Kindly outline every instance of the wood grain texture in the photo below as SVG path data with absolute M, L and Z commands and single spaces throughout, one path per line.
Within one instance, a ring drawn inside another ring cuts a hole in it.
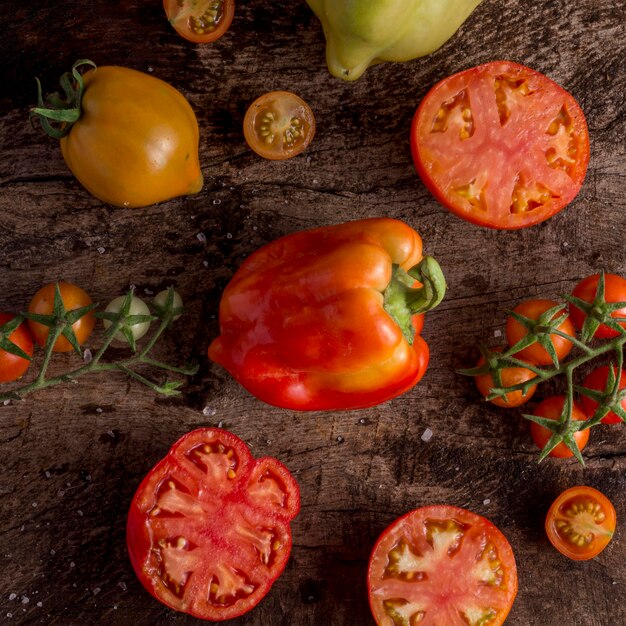
M 121 376 L 97 376 L 35 394 L 20 404 L 0 407 L 0 624 L 155 625 L 200 623 L 154 602 L 135 578 L 125 552 L 125 517 L 131 497 L 143 476 L 181 435 L 198 426 L 221 424 L 251 444 L 253 454 L 279 457 L 302 485 L 302 511 L 293 524 L 294 546 L 289 566 L 263 602 L 251 613 L 230 623 L 240 626 L 363 626 L 371 623 L 364 576 L 370 549 L 381 531 L 398 516 L 417 506 L 441 502 L 466 507 L 496 523 L 512 543 L 519 569 L 520 589 L 507 624 L 514 626 L 615 626 L 626 623 L 626 537 L 626 429 L 596 429 L 592 434 L 584 470 L 573 461 L 535 463 L 536 453 L 520 414 L 481 403 L 471 382 L 454 371 L 475 361 L 478 342 L 496 343 L 507 310 L 525 297 L 554 297 L 571 289 L 581 277 L 601 269 L 626 275 L 623 235 L 626 224 L 625 142 L 626 8 L 609 0 L 484 1 L 455 36 L 430 58 L 372 68 L 353 85 L 333 78 L 326 72 L 322 28 L 304 1 L 240 1 L 230 33 L 212 46 L 194 46 L 179 38 L 167 23 L 160 2 L 51 3 L 29 0 L 2 12 L 0 155 L 0 310 L 22 311 L 41 284 L 62 277 L 85 287 L 96 301 L 105 302 L 134 284 L 141 295 L 175 284 L 189 310 L 158 350 L 159 356 L 178 362 L 195 357 L 202 366 L 177 399 L 163 399 Z M 428 316 L 424 335 L 431 348 L 431 364 L 423 382 L 400 398 L 365 411 L 299 414 L 262 405 L 205 358 L 206 347 L 218 330 L 216 318 L 221 290 L 244 257 L 263 244 L 293 230 L 380 214 L 405 220 L 422 234 L 427 252 L 439 258 L 450 287 L 443 304 Z M 492 232 L 454 218 L 432 198 L 414 172 L 408 140 L 411 119 L 418 102 L 433 84 L 450 73 L 495 59 L 512 59 L 545 73 L 575 95 L 588 118 L 592 154 L 586 181 L 577 199 L 563 212 L 541 225 L 518 232 Z M 201 129 L 200 156 L 206 183 L 200 195 L 133 210 L 110 207 L 90 196 L 68 172 L 56 143 L 28 124 L 28 109 L 35 103 L 35 75 L 50 89 L 78 57 L 150 72 L 181 89 L 196 111 Z M 570 562 L 550 548 L 542 528 L 547 507 L 561 490 L 583 482 L 601 489 L 616 505 L 619 531 L 605 552 L 591 562 Z M 244 112 L 253 98 L 270 89 L 294 90 L 314 108 L 318 132 L 308 152 L 283 164 L 263 161 L 246 148 L 241 129 Z M 54 359 L 59 370 L 76 361 L 73 355 Z M 434 431 L 430 442 L 420 438 L 427 427 Z

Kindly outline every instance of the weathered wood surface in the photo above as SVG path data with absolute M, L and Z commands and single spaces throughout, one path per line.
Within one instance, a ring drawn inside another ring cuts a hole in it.
M 450 502 L 487 516 L 503 530 L 514 548 L 519 568 L 520 591 L 507 625 L 615 626 L 626 623 L 626 537 L 626 431 L 623 427 L 593 431 L 584 470 L 573 461 L 535 463 L 536 453 L 520 415 L 481 404 L 472 383 L 454 372 L 476 359 L 478 341 L 495 342 L 505 311 L 527 296 L 556 296 L 599 268 L 626 275 L 623 235 L 626 222 L 624 163 L 626 57 L 625 6 L 605 0 L 484 1 L 453 39 L 431 57 L 400 65 L 382 64 L 351 85 L 326 73 L 322 29 L 304 2 L 239 2 L 231 31 L 214 46 L 196 47 L 179 38 L 168 25 L 159 2 L 95 2 L 84 3 L 27 2 L 5 8 L 1 16 L 3 80 L 0 159 L 0 310 L 21 311 L 41 284 L 63 277 L 85 287 L 101 303 L 135 284 L 140 295 L 174 283 L 188 306 L 186 316 L 160 349 L 160 356 L 177 361 L 196 357 L 202 366 L 179 399 L 165 400 L 119 376 L 99 376 L 42 392 L 17 405 L 0 407 L 0 624 L 127 625 L 193 624 L 194 619 L 167 610 L 145 592 L 133 574 L 125 550 L 125 514 L 138 482 L 179 436 L 197 426 L 221 424 L 249 442 L 255 455 L 276 455 L 294 472 L 302 488 L 302 512 L 293 524 L 294 546 L 290 564 L 263 603 L 233 625 L 363 625 L 372 623 L 367 604 L 365 574 L 369 551 L 378 534 L 397 516 L 419 505 Z M 275 237 L 298 229 L 380 214 L 403 219 L 423 233 L 426 249 L 441 261 L 450 287 L 444 303 L 428 317 L 424 334 L 431 347 L 431 366 L 422 383 L 399 399 L 362 412 L 299 414 L 262 405 L 205 358 L 206 347 L 217 332 L 216 316 L 221 289 L 246 255 Z M 519 232 L 491 232 L 457 220 L 433 200 L 413 170 L 408 141 L 410 121 L 418 101 L 435 81 L 460 69 L 498 58 L 517 60 L 547 74 L 575 95 L 588 117 L 592 154 L 586 182 L 576 201 L 547 223 Z M 151 72 L 182 90 L 195 108 L 201 128 L 200 156 L 206 183 L 200 195 L 137 210 L 115 209 L 89 196 L 67 170 L 56 143 L 28 124 L 28 108 L 34 104 L 36 74 L 49 89 L 75 59 L 85 58 Z M 615 539 L 599 558 L 583 563 L 570 562 L 550 548 L 542 528 L 547 506 L 562 489 L 578 484 L 595 485 L 615 502 L 619 523 Z M 240 128 L 250 100 L 270 89 L 291 89 L 310 103 L 317 117 L 318 133 L 308 152 L 283 164 L 264 161 L 247 150 Z M 76 357 L 58 357 L 55 361 L 61 369 Z M 427 427 L 434 432 L 429 443 L 420 438 Z

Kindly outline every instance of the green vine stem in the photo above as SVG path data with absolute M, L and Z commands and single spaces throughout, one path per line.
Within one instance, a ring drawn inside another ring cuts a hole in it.
M 168 288 L 165 306 L 154 306 L 155 315 L 150 317 L 161 323 L 142 349 L 132 351 L 132 356 L 117 361 L 107 362 L 102 360 L 118 331 L 144 321 L 146 316 L 132 315 L 129 312 L 134 289 L 128 291 L 119 312 L 115 313 L 95 313 L 97 318 L 110 320 L 111 324 L 104 334 L 103 344 L 88 362 L 63 374 L 47 377 L 47 373 L 53 353 L 54 344 L 61 335 L 73 335 L 70 324 L 94 309 L 95 304 L 76 311 L 66 311 L 63 305 L 58 283 L 55 290 L 55 310 L 51 316 L 35 316 L 29 313 L 22 313 L 17 319 L 29 318 L 44 321 L 51 329 L 45 344 L 43 359 L 39 372 L 31 382 L 6 392 L 0 394 L 0 402 L 7 403 L 13 400 L 20 400 L 32 392 L 68 382 L 75 382 L 78 377 L 88 374 L 113 371 L 122 372 L 145 385 L 157 393 L 169 396 L 179 395 L 184 381 L 174 380 L 158 383 L 151 380 L 136 371 L 136 367 L 142 365 L 185 376 L 194 375 L 198 369 L 197 365 L 178 367 L 153 359 L 149 355 L 163 333 L 181 313 L 180 307 L 174 307 L 174 288 Z M 15 326 L 15 319 L 0 328 L 0 334 L 6 334 L 8 325 Z M 73 337 L 72 345 L 77 353 L 82 356 L 82 351 Z
M 540 453 L 539 461 L 543 460 L 558 444 L 563 443 L 569 448 L 580 463 L 584 465 L 583 458 L 573 436 L 575 432 L 586 430 L 598 425 L 609 412 L 614 412 L 626 424 L 626 412 L 622 405 L 626 395 L 626 389 L 620 389 L 620 378 L 624 362 L 624 349 L 626 345 L 626 318 L 612 316 L 613 312 L 626 306 L 626 302 L 604 302 L 604 274 L 601 274 L 594 303 L 589 303 L 565 294 L 562 298 L 584 311 L 587 316 L 578 338 L 563 332 L 558 328 L 567 316 L 565 304 L 554 307 L 544 313 L 535 321 L 513 312 L 508 313 L 529 330 L 525 337 L 505 350 L 480 348 L 485 363 L 473 368 L 460 370 L 460 374 L 468 376 L 491 375 L 495 385 L 485 400 L 493 400 L 516 391 L 526 394 L 532 387 L 559 376 L 565 377 L 567 387 L 566 398 L 560 420 L 553 420 L 530 414 L 523 414 L 523 417 L 551 431 L 551 436 Z M 605 389 L 601 391 L 596 391 L 574 383 L 574 375 L 577 368 L 599 357 L 610 354 L 614 355 Z M 537 342 L 547 350 L 554 363 L 550 366 L 538 366 L 516 357 L 519 351 Z M 598 406 L 593 415 L 584 421 L 574 420 L 572 416 L 576 393 L 594 399 Z M 502 370 L 508 367 L 520 367 L 532 371 L 535 375 L 528 380 L 511 386 L 502 386 Z M 551 340 L 552 335 L 562 337 L 573 343 L 575 356 L 567 361 L 560 363 Z M 602 323 L 614 330 L 618 336 L 600 342 L 594 338 L 595 332 Z

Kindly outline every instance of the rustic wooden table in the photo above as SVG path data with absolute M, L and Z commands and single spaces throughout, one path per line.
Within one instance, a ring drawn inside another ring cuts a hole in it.
M 451 41 L 430 57 L 403 64 L 378 65 L 352 85 L 327 74 L 321 26 L 304 1 L 240 1 L 230 32 L 213 46 L 195 46 L 178 37 L 167 23 L 160 2 L 53 3 L 31 0 L 2 10 L 0 194 L 0 310 L 20 311 L 40 285 L 62 277 L 85 287 L 96 301 L 105 302 L 134 284 L 140 296 L 174 284 L 187 304 L 186 316 L 159 348 L 159 356 L 178 362 L 195 357 L 201 368 L 176 399 L 164 399 L 119 375 L 100 375 L 37 393 L 18 404 L 0 406 L 0 624 L 125 625 L 194 624 L 196 619 L 167 610 L 144 591 L 132 571 L 124 546 L 127 505 L 141 479 L 179 436 L 199 426 L 220 424 L 250 443 L 254 454 L 278 456 L 294 473 L 302 487 L 302 511 L 293 524 L 294 548 L 287 569 L 258 608 L 231 623 L 241 625 L 371 625 L 364 571 L 373 541 L 394 518 L 422 504 L 447 503 L 469 508 L 496 523 L 512 543 L 519 569 L 519 593 L 507 623 L 518 626 L 618 626 L 626 623 L 626 536 L 626 429 L 618 427 L 593 430 L 584 469 L 573 460 L 538 463 L 527 425 L 515 410 L 507 411 L 482 403 L 471 381 L 454 373 L 476 359 L 478 341 L 495 342 L 503 326 L 503 312 L 525 297 L 555 297 L 571 289 L 580 278 L 601 269 L 626 275 L 623 239 L 626 217 L 624 85 L 626 81 L 626 9 L 619 3 L 595 0 L 537 2 L 485 0 Z M 423 235 L 427 251 L 439 259 L 450 288 L 442 305 L 428 316 L 424 335 L 431 348 L 431 364 L 423 382 L 403 396 L 378 407 L 357 412 L 299 414 L 262 405 L 205 357 L 206 347 L 218 331 L 216 317 L 221 290 L 244 257 L 263 244 L 287 232 L 350 219 L 384 215 L 405 220 Z M 545 73 L 574 94 L 588 117 L 592 157 L 583 191 L 567 209 L 543 224 L 515 233 L 477 228 L 452 216 L 430 196 L 413 169 L 408 140 L 412 113 L 430 86 L 450 73 L 493 59 L 513 59 Z M 67 170 L 56 142 L 28 123 L 28 111 L 35 101 L 35 75 L 50 89 L 76 58 L 131 67 L 164 79 L 182 91 L 196 110 L 201 130 L 200 155 L 205 184 L 201 194 L 140 209 L 113 208 L 90 196 Z M 597 559 L 579 563 L 567 560 L 550 547 L 542 529 L 546 509 L 559 491 L 579 483 L 597 487 L 615 502 L 619 522 L 615 539 Z M 273 88 L 295 91 L 313 107 L 319 128 L 309 151 L 284 163 L 264 161 L 247 148 L 241 132 L 244 110 L 255 97 Z M 54 357 L 59 370 L 76 362 L 74 355 Z

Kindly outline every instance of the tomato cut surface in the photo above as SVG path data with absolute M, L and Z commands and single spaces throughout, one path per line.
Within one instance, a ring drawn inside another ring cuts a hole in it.
M 446 78 L 432 88 L 418 107 L 412 123 L 411 146 L 416 168 L 423 181 L 439 202 L 455 214 L 475 224 L 500 229 L 517 229 L 542 222 L 562 209 L 575 198 L 583 182 L 589 158 L 589 138 L 584 114 L 572 96 L 549 78 L 531 69 L 512 62 L 497 61 L 472 68 Z
M 230 27 L 234 16 L 235 8 L 234 0 L 163 0 L 164 8 L 169 21 L 180 36 L 194 43 L 210 43 L 222 37 Z
M 610 500 L 598 490 L 587 486 L 576 486 L 565 491 L 559 495 L 550 508 L 546 518 L 545 527 L 548 538 L 555 548 L 564 555 L 574 560 L 588 560 L 598 555 L 608 544 L 612 538 L 616 523 L 616 512 Z
M 245 444 L 233 434 L 219 429 L 206 428 L 191 432 L 175 443 L 166 457 L 152 469 L 141 484 L 131 504 L 127 526 L 127 541 L 131 562 L 138 577 L 147 590 L 169 607 L 203 619 L 216 621 L 234 618 L 253 608 L 266 594 L 287 563 L 292 543 L 289 523 L 298 512 L 300 503 L 298 485 L 285 466 L 274 458 L 254 459 Z
M 369 602 L 377 626 L 497 626 L 502 624 L 509 612 L 517 592 L 517 573 L 514 555 L 509 543 L 500 531 L 486 519 L 462 508 L 442 505 L 435 505 L 414 510 L 399 518 L 386 529 L 376 543 L 369 562 L 368 575 Z
M 251 149 L 262 157 L 272 160 L 283 160 L 298 155 L 306 149 L 312 140 L 315 132 L 315 120 L 311 109 L 307 103 L 298 96 L 290 92 L 282 91 L 274 91 L 262 95 L 251 104 L 246 113 L 244 120 L 244 136 Z

